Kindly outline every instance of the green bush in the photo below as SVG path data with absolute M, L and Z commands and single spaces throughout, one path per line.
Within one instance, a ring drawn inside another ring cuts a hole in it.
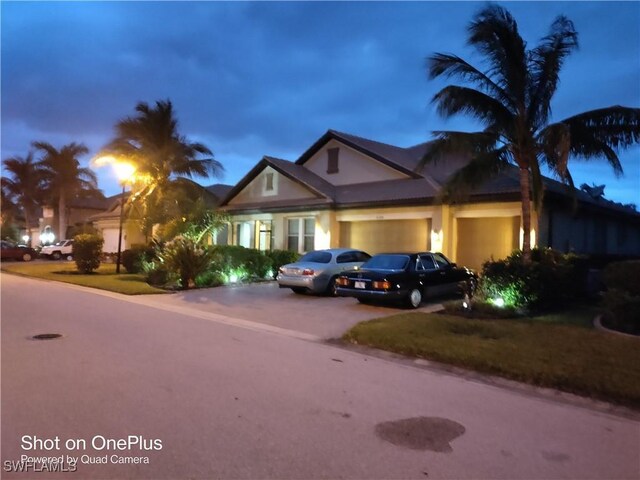
M 141 270 L 145 275 L 145 279 L 147 283 L 153 286 L 158 286 L 163 287 L 172 282 L 175 278 L 164 264 L 158 260 L 153 261 L 143 261 L 141 264 Z
M 215 271 L 209 270 L 195 277 L 195 285 L 200 288 L 213 287 L 219 286 L 225 284 L 224 280 L 222 273 Z
M 603 303 L 609 312 L 604 319 L 605 326 L 622 332 L 640 335 L 640 260 L 611 263 L 605 268 L 603 276 L 606 288 L 603 298 Z
M 532 261 L 528 264 L 524 262 L 522 252 L 518 251 L 503 260 L 484 262 L 478 291 L 480 298 L 490 302 L 500 299 L 504 302 L 504 306 L 530 310 L 541 310 L 552 309 L 569 300 L 575 298 L 582 289 L 584 279 L 579 278 L 573 265 L 571 255 L 564 255 L 550 249 L 533 249 L 532 254 Z
M 272 273 L 272 259 L 259 250 L 246 248 L 239 246 L 215 246 L 213 249 L 212 265 L 211 270 L 218 271 L 226 277 L 228 282 L 232 276 L 237 281 L 255 278 L 265 278 Z
M 272 250 L 265 253 L 272 261 L 272 268 L 273 278 L 277 277 L 278 269 L 283 266 L 287 264 L 296 262 L 300 257 L 299 253 L 288 250 Z
M 611 263 L 604 269 L 603 276 L 604 283 L 608 289 L 617 289 L 628 293 L 633 296 L 640 296 L 640 260 L 626 261 Z
M 179 236 L 165 245 L 162 251 L 158 253 L 159 260 L 165 265 L 169 272 L 175 274 L 179 278 L 180 284 L 180 288 L 187 289 L 195 285 L 195 280 L 197 276 L 211 269 L 211 265 L 214 255 L 214 249 L 196 243 L 193 239 L 181 236 Z
M 142 272 L 142 265 L 144 261 L 152 261 L 155 257 L 155 249 L 151 246 L 134 246 L 130 249 L 124 250 L 121 254 L 121 263 L 127 271 L 129 273 L 138 273 Z
M 74 237 L 74 242 L 72 248 L 72 254 L 78 270 L 81 273 L 91 273 L 99 267 L 102 254 L 103 240 L 101 236 L 90 234 L 81 234 Z

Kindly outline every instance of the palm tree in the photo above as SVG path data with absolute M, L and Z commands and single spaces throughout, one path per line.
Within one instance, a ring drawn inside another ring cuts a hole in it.
M 45 154 L 39 163 L 43 173 L 45 189 L 45 195 L 48 200 L 57 203 L 57 207 L 59 222 L 59 228 L 58 235 L 62 238 L 66 237 L 67 223 L 67 206 L 72 200 L 88 196 L 100 195 L 97 185 L 97 178 L 94 172 L 87 168 L 81 167 L 78 157 L 88 153 L 87 147 L 82 144 L 78 144 L 74 142 L 57 149 L 47 142 L 34 142 L 33 146 Z
M 451 153 L 466 154 L 471 160 L 453 174 L 444 189 L 445 196 L 452 196 L 460 189 L 479 184 L 511 164 L 519 169 L 522 209 L 523 257 L 530 262 L 531 199 L 537 211 L 541 209 L 544 193 L 541 169 L 544 165 L 561 181 L 573 188 L 573 182 L 568 167 L 569 155 L 585 160 L 604 158 L 619 176 L 623 170 L 616 152 L 640 141 L 640 109 L 616 106 L 589 111 L 550 124 L 552 98 L 559 83 L 559 73 L 565 59 L 578 45 L 578 35 L 572 22 L 562 15 L 556 18 L 547 34 L 534 49 L 528 49 L 519 33 L 516 21 L 506 9 L 491 3 L 478 13 L 468 27 L 468 42 L 485 58 L 488 69 L 480 70 L 456 55 L 437 53 L 427 59 L 430 79 L 442 76 L 473 84 L 477 88 L 455 85 L 444 87 L 432 99 L 443 118 L 465 113 L 480 121 L 485 129 L 475 132 L 435 131 L 432 147 L 422 160 L 420 167 L 439 160 Z
M 32 214 L 39 205 L 41 200 L 43 175 L 36 162 L 34 161 L 32 151 L 26 157 L 14 156 L 4 160 L 4 170 L 2 179 L 3 203 L 7 201 L 14 204 L 21 211 L 25 224 L 25 229 L 30 238 L 30 231 Z M 31 245 L 31 237 L 27 242 Z
M 192 197 L 199 194 L 202 187 L 190 179 L 196 177 L 221 176 L 224 167 L 213 158 L 211 150 L 201 143 L 190 141 L 178 132 L 178 125 L 171 101 L 156 101 L 154 108 L 143 102 L 138 103 L 135 108 L 136 116 L 123 119 L 115 125 L 116 136 L 108 145 L 103 148 L 99 155 L 110 155 L 126 159 L 137 167 L 133 188 L 132 202 L 142 201 L 147 232 L 151 224 L 162 223 L 167 220 L 175 209 L 176 199 L 182 192 Z

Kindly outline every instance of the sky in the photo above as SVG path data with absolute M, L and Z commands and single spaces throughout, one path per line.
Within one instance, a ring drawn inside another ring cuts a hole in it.
M 455 53 L 479 66 L 480 58 L 466 46 L 466 27 L 483 2 L 19 2 L 1 1 L 1 156 L 26 155 L 33 141 L 46 141 L 59 148 L 71 142 L 83 142 L 91 152 L 81 159 L 84 166 L 113 136 L 116 122 L 133 114 L 136 103 L 170 99 L 174 105 L 181 133 L 208 146 L 225 169 L 224 177 L 197 180 L 204 185 L 219 183 L 236 184 L 265 154 L 294 161 L 329 128 L 400 146 L 411 146 L 431 139 L 432 130 L 473 130 L 478 127 L 466 117 L 445 120 L 438 116 L 430 98 L 451 81 L 427 79 L 425 57 L 437 52 Z M 552 122 L 586 111 L 613 105 L 640 107 L 640 2 L 501 2 L 516 17 L 522 37 L 532 46 L 544 36 L 556 15 L 568 15 L 579 33 L 580 48 L 566 60 L 554 102 Z M 620 155 L 625 175 L 617 179 L 605 161 L 571 161 L 570 168 L 576 184 L 606 184 L 605 197 L 618 202 L 640 204 L 640 147 L 634 147 Z M 106 167 L 96 169 L 100 187 L 107 196 L 120 191 L 114 173 Z

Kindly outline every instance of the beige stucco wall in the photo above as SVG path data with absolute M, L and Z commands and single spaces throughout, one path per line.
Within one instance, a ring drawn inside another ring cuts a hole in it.
M 272 201 L 301 199 L 314 198 L 314 194 L 308 189 L 278 172 L 271 167 L 267 166 L 243 189 L 229 202 L 229 205 L 238 205 L 263 201 Z M 273 173 L 273 191 L 266 191 L 266 174 Z
M 110 253 L 117 253 L 119 226 L 119 219 L 102 219 L 94 222 L 94 227 L 100 232 L 104 239 L 103 252 Z M 130 248 L 134 245 L 142 244 L 146 244 L 146 239 L 142 232 L 139 224 L 133 220 L 126 220 L 123 225 L 123 236 L 121 249 L 125 250 Z
M 333 185 L 355 184 L 397 179 L 408 178 L 408 176 L 371 158 L 366 156 L 347 146 L 335 140 L 331 140 L 313 156 L 305 162 L 304 167 L 310 170 Z M 339 172 L 331 174 L 327 174 L 327 167 L 328 157 L 327 150 L 331 148 L 339 148 L 339 160 L 338 164 Z

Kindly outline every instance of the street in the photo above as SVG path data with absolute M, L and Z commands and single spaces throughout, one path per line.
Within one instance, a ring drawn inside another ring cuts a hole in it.
M 55 478 L 196 479 L 223 478 L 281 479 L 298 478 L 486 478 L 581 478 L 638 478 L 640 474 L 640 423 L 635 420 L 516 391 L 335 347 L 307 333 L 234 319 L 230 308 L 223 315 L 171 305 L 171 296 L 126 297 L 1 274 L 2 394 L 2 463 L 20 460 L 21 456 L 68 455 L 80 458 L 76 472 L 50 474 Z M 60 440 L 60 449 L 26 451 L 23 436 Z M 115 464 L 111 457 L 146 457 L 149 463 Z M 48 478 L 47 473 L 3 473 L 2 478 Z M 86 439 L 86 449 L 66 449 L 67 439 Z M 59 339 L 33 340 L 33 334 L 62 333 Z M 137 437 L 136 444 L 119 449 L 115 440 Z M 283 303 L 282 316 L 291 315 Z M 105 439 L 115 439 L 107 449 Z

